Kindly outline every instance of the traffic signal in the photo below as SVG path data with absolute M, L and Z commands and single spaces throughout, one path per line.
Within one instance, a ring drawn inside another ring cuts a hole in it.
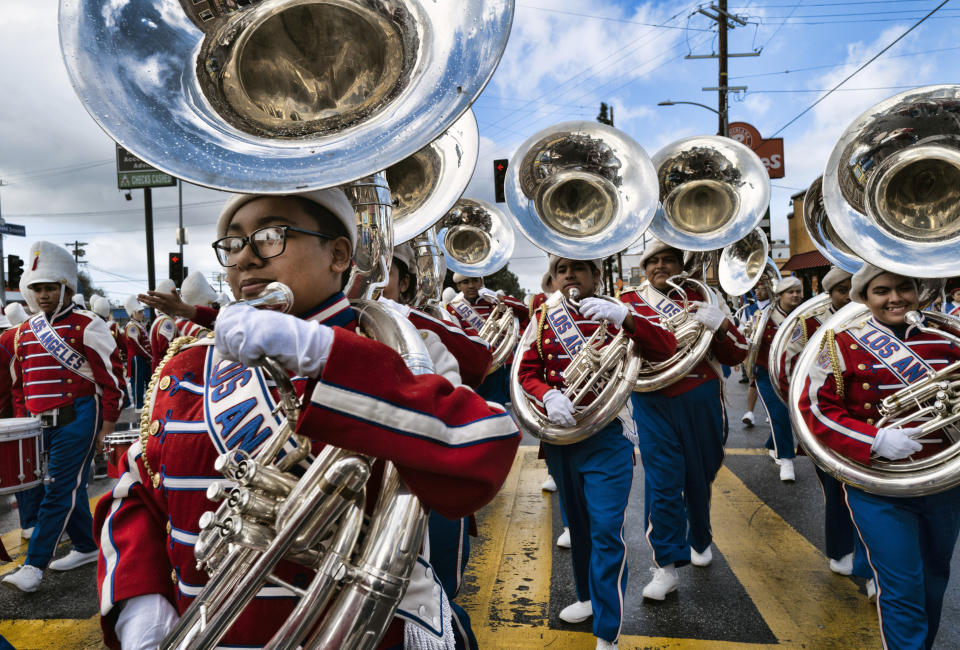
M 23 272 L 24 262 L 19 256 L 11 254 L 7 256 L 7 280 L 8 284 L 12 290 L 16 290 L 19 286 L 20 280 Z
M 508 159 L 498 159 L 494 161 L 494 165 L 495 199 L 497 203 L 501 203 L 505 202 L 504 191 L 504 184 L 508 163 Z
M 181 285 L 183 280 L 183 259 L 179 253 L 169 253 L 169 278 L 174 281 L 178 289 Z

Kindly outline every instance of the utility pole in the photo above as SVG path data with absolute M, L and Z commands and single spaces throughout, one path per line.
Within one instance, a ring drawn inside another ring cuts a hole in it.
M 75 260 L 78 265 L 86 263 L 86 261 L 81 261 L 80 257 L 81 258 L 85 256 L 85 251 L 81 247 L 89 244 L 86 242 L 73 241 L 75 242 L 71 242 L 65 243 L 65 246 L 73 248 L 73 253 Z
M 736 23 L 743 27 L 748 23 L 738 16 L 727 11 L 727 0 L 717 0 L 716 4 L 712 3 L 706 8 L 702 6 L 696 11 L 715 21 L 718 26 L 718 53 L 707 55 L 687 55 L 685 59 L 704 59 L 717 58 L 719 66 L 718 86 L 701 88 L 705 91 L 717 90 L 718 94 L 718 134 L 727 137 L 729 133 L 729 92 L 745 91 L 747 87 L 743 86 L 729 87 L 728 82 L 728 57 L 746 57 L 759 56 L 762 50 L 746 53 L 729 54 L 728 49 L 728 30 L 736 27 Z

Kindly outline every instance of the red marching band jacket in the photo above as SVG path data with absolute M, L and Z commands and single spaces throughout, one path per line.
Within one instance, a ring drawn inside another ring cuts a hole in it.
M 716 368 L 710 362 L 717 362 L 730 366 L 734 366 L 742 362 L 747 356 L 748 344 L 744 336 L 728 317 L 726 332 L 714 335 L 708 356 L 703 360 L 685 377 L 672 385 L 657 391 L 662 395 L 671 397 L 683 394 L 710 380 L 719 378 Z M 620 300 L 630 305 L 639 317 L 654 323 L 660 323 L 661 319 L 680 312 L 682 308 L 682 300 L 677 296 L 668 296 L 653 288 L 648 282 L 639 287 L 626 289 L 620 296 Z M 692 286 L 685 287 L 689 301 L 703 301 L 704 297 Z
M 178 335 L 177 325 L 174 319 L 166 314 L 158 313 L 150 328 L 151 371 L 155 370 L 164 357 L 170 344 Z
M 780 356 L 780 370 L 777 379 L 782 394 L 785 398 L 789 393 L 790 380 L 795 362 L 803 350 L 811 336 L 818 330 L 820 326 L 834 314 L 834 310 L 832 306 L 825 311 L 813 314 L 805 314 L 802 321 L 798 321 L 789 335 L 789 339 Z
M 464 384 L 472 388 L 476 388 L 481 384 L 489 369 L 492 362 L 492 352 L 488 343 L 475 335 L 468 334 L 459 327 L 439 320 L 425 313 L 412 309 L 407 318 L 419 330 L 431 331 L 438 335 L 442 343 L 458 363 L 461 379 Z
M 522 389 L 537 406 L 543 409 L 543 397 L 550 390 L 555 388 L 561 390 L 565 387 L 562 374 L 571 361 L 572 357 L 599 326 L 598 322 L 586 318 L 564 300 L 560 292 L 550 296 L 534 317 L 523 337 L 523 352 L 519 361 L 518 378 Z M 640 354 L 657 361 L 669 358 L 677 348 L 674 334 L 634 314 L 635 330 L 631 335 L 638 345 Z M 608 325 L 608 341 L 619 331 L 611 325 Z M 589 404 L 594 397 L 589 396 L 582 404 Z
M 495 308 L 495 304 L 481 298 L 471 305 L 460 292 L 445 308 L 455 316 L 462 329 L 469 335 L 476 335 L 479 331 L 486 319 Z M 519 321 L 519 331 L 524 331 L 530 320 L 530 312 L 524 304 L 511 296 L 506 296 L 502 299 L 510 308 Z M 510 364 L 513 359 L 512 351 L 505 363 Z
M 124 382 L 119 353 L 114 338 L 110 335 L 105 322 L 93 313 L 73 307 L 59 315 L 50 323 L 40 314 L 35 314 L 16 328 L 14 354 L 12 393 L 15 417 L 27 417 L 72 403 L 77 397 L 100 395 L 103 421 L 116 422 L 122 408 Z
M 6 329 L 0 336 L 0 418 L 7 418 L 12 417 L 13 410 L 12 391 L 13 373 L 14 375 L 13 362 L 14 355 L 13 345 L 17 327 Z
M 150 347 L 149 335 L 143 323 L 130 319 L 124 327 L 124 340 L 127 346 L 128 372 L 129 377 L 133 375 L 133 361 L 134 357 L 140 357 L 148 360 L 152 359 Z
M 869 465 L 872 444 L 878 430 L 878 404 L 888 395 L 960 359 L 960 347 L 939 336 L 922 332 L 913 327 L 908 328 L 902 340 L 889 328 L 870 316 L 835 333 L 835 342 L 826 344 L 811 367 L 809 376 L 796 378 L 805 385 L 798 405 L 810 430 L 827 446 L 850 459 Z M 939 452 L 949 445 L 949 439 L 941 442 L 926 441 L 915 457 L 920 458 Z M 946 439 L 941 433 L 935 432 L 927 436 L 932 439 Z
M 112 648 L 119 647 L 113 628 L 117 603 L 145 594 L 162 594 L 182 614 L 209 578 L 197 568 L 193 550 L 201 514 L 217 507 L 204 494 L 210 484 L 224 479 L 214 468 L 215 459 L 227 450 L 255 451 L 280 422 L 271 412 L 276 400 L 275 392 L 259 371 L 220 357 L 209 338 L 185 348 L 164 365 L 149 404 L 149 426 L 145 450 L 138 441 L 121 461 L 121 476 L 114 490 L 97 504 L 94 525 L 100 544 L 98 579 L 104 640 Z M 334 340 L 321 379 L 294 378 L 297 391 L 307 397 L 297 430 L 313 439 L 314 454 L 328 444 L 393 462 L 411 491 L 428 507 L 451 519 L 475 512 L 493 498 L 508 474 L 520 437 L 509 413 L 484 401 L 468 387 L 454 387 L 439 375 L 412 376 L 397 353 L 380 343 L 353 333 L 357 325 L 347 299 L 339 294 L 306 317 L 334 326 Z M 269 639 L 297 603 L 292 594 L 280 587 L 264 587 L 223 640 L 225 644 L 261 645 Z M 418 606 L 410 614 L 400 609 L 381 646 L 403 642 L 403 620 L 417 620 Z M 301 565 L 281 563 L 278 573 L 294 584 L 305 586 L 313 575 Z M 368 510 L 377 497 L 381 464 L 377 463 L 367 491 Z M 428 611 L 439 612 L 440 591 L 428 583 Z

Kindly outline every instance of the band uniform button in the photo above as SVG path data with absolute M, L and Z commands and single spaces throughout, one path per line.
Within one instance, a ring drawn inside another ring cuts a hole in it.
M 556 376 L 557 372 L 555 370 L 551 370 L 550 372 L 550 376 Z
M 73 396 L 73 394 L 71 393 L 67 393 L 67 397 L 70 398 L 74 397 Z
M 870 384 L 866 382 L 865 381 L 862 385 L 862 388 L 865 390 L 869 390 L 870 388 Z
M 171 534 L 172 530 L 172 526 L 170 522 L 168 521 L 166 525 L 166 532 L 169 536 Z
M 860 370 L 866 370 L 867 368 L 867 366 L 866 365 L 861 363 L 862 364 L 858 364 L 857 368 Z
M 176 569 L 171 570 L 171 580 L 174 585 L 177 585 L 178 581 L 177 578 Z
M 872 408 L 872 404 L 870 403 L 864 403 L 863 407 L 865 408 L 863 409 L 870 409 Z
M 554 356 L 555 355 L 549 354 L 547 356 L 548 361 L 549 360 L 553 360 Z
M 72 379 L 68 378 L 66 381 L 66 383 L 71 384 L 73 383 Z
M 856 350 L 860 348 L 859 347 L 856 343 L 854 343 L 850 345 L 850 349 L 852 350 Z
M 549 344 L 551 343 L 551 339 L 549 338 L 544 338 L 543 341 L 544 344 Z
M 426 614 L 427 608 L 423 605 L 421 605 L 418 610 L 418 613 L 420 617 L 424 617 Z
M 159 432 L 161 428 L 159 420 L 154 420 L 151 425 L 149 430 L 151 435 L 156 436 Z
M 159 382 L 159 386 L 160 390 L 166 390 L 170 387 L 171 380 L 169 376 L 163 376 Z
M 874 419 L 870 418 L 869 417 L 866 421 L 867 424 L 872 426 L 874 423 Z

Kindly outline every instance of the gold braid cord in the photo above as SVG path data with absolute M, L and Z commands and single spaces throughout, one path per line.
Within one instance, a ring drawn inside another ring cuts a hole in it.
M 800 324 L 802 335 L 802 342 L 804 346 L 807 344 L 809 337 L 807 325 L 806 320 L 807 322 L 808 314 L 801 315 Z
M 197 341 L 199 337 L 189 336 L 177 337 L 172 341 L 165 355 L 156 368 L 147 386 L 144 406 L 141 412 L 139 440 L 142 450 L 142 459 L 144 467 L 152 483 L 154 488 L 158 488 L 160 483 L 160 474 L 155 474 L 150 466 L 147 455 L 147 445 L 150 433 L 150 425 L 156 386 L 160 378 L 165 365 L 185 346 Z
M 837 350 L 835 340 L 835 331 L 831 329 L 826 332 L 818 353 L 827 347 L 836 386 L 838 396 L 842 399 L 844 398 L 844 384 Z
M 540 318 L 538 322 L 537 339 L 537 349 L 540 360 L 543 360 L 542 339 L 546 321 L 546 313 L 547 309 L 546 302 L 544 302 L 539 309 L 540 313 Z

